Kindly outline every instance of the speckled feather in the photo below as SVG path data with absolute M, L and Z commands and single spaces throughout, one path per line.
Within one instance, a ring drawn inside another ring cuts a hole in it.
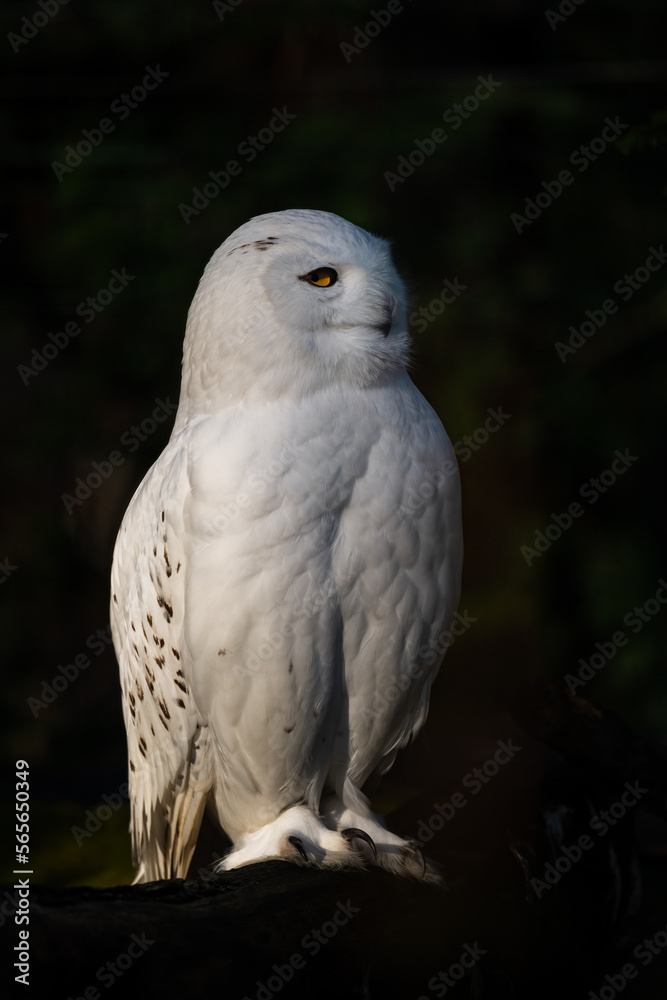
M 304 838 L 314 863 L 342 864 L 350 848 L 340 838 L 342 816 L 377 839 L 379 826 L 360 790 L 371 774 L 384 772 L 423 723 L 439 656 L 430 654 L 457 607 L 462 552 L 459 485 L 453 450 L 439 419 L 406 374 L 407 338 L 403 289 L 385 243 L 328 213 L 294 211 L 261 216 L 242 227 L 219 248 L 206 269 L 188 316 L 180 405 L 171 441 L 136 492 L 119 533 L 112 574 L 112 628 L 120 666 L 129 754 L 134 852 L 140 880 L 186 874 L 205 805 L 235 843 L 227 868 L 269 856 L 286 856 L 284 814 L 291 809 L 288 832 Z M 323 265 L 335 269 L 339 278 L 332 288 L 316 288 L 299 278 Z M 388 833 L 394 852 L 405 843 Z

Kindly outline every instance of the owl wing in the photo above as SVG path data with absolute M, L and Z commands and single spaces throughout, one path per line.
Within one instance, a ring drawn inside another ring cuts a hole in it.
M 194 851 L 201 820 L 212 783 L 212 765 L 208 747 L 209 731 L 199 714 L 191 693 L 188 658 L 182 644 L 186 567 L 185 552 L 184 499 L 188 491 L 186 449 L 174 439 L 143 480 L 127 511 L 116 542 L 112 572 L 111 626 L 121 677 L 123 708 L 128 743 L 133 859 L 139 869 L 135 882 L 185 876 Z
M 407 745 L 426 720 L 431 687 L 447 647 L 447 631 L 458 605 L 463 551 L 459 475 L 455 454 L 440 420 L 415 387 L 406 379 L 400 393 L 377 395 L 382 430 L 342 520 L 337 558 L 338 579 L 347 581 L 341 596 L 346 630 L 344 644 L 349 711 L 350 777 L 359 788 L 374 774 L 389 771 L 399 750 Z

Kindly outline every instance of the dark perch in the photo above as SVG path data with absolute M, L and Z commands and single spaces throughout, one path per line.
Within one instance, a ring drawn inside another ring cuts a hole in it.
M 359 873 L 319 871 L 274 861 L 214 877 L 200 869 L 199 878 L 109 889 L 33 887 L 31 903 L 32 996 L 94 997 L 119 984 L 118 996 L 142 991 L 156 997 L 309 997 L 431 998 L 436 996 L 493 998 L 585 997 L 624 963 L 616 945 L 642 940 L 642 919 L 630 916 L 638 890 L 633 808 L 603 836 L 593 835 L 594 846 L 538 898 L 530 879 L 543 880 L 546 868 L 590 829 L 591 816 L 620 798 L 628 781 L 649 789 L 640 803 L 662 818 L 667 815 L 667 756 L 664 749 L 634 734 L 620 722 L 554 686 L 532 690 L 513 711 L 526 736 L 523 753 L 462 808 L 441 826 L 440 819 L 460 785 L 449 783 L 394 813 L 389 824 L 398 832 L 432 832 L 424 851 L 442 865 L 448 887 L 443 891 L 373 870 Z M 645 926 L 654 933 L 661 927 L 653 913 Z M 127 966 L 130 944 L 136 957 Z

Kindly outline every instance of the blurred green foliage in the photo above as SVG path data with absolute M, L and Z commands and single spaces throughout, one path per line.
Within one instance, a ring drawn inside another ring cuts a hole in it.
M 151 1 L 138 8 L 124 1 L 88 8 L 68 4 L 26 44 L 5 53 L 12 75 L 2 116 L 5 176 L 2 227 L 5 407 L 8 455 L 1 555 L 14 567 L 0 590 L 0 616 L 7 694 L 1 711 L 4 757 L 29 759 L 33 773 L 40 880 L 109 883 L 130 875 L 126 809 L 78 849 L 69 831 L 74 819 L 125 780 L 124 732 L 113 652 L 93 653 L 88 640 L 108 624 L 108 578 L 115 532 L 135 488 L 168 439 L 166 423 L 130 452 L 122 436 L 150 415 L 158 398 L 178 399 L 181 342 L 189 303 L 208 256 L 233 229 L 254 214 L 291 207 L 325 208 L 392 240 L 417 310 L 438 299 L 445 279 L 458 279 L 467 289 L 415 335 L 414 379 L 439 412 L 454 442 L 482 427 L 489 408 L 501 407 L 512 417 L 462 464 L 467 555 L 462 604 L 478 621 L 450 652 L 435 691 L 430 727 L 443 726 L 451 691 L 472 704 L 503 703 L 531 677 L 563 678 L 623 625 L 624 616 L 653 596 L 667 570 L 663 513 L 666 266 L 623 302 L 614 283 L 640 266 L 665 237 L 664 10 L 656 4 L 584 4 L 553 32 L 538 5 L 480 3 L 471 8 L 428 2 L 410 5 L 346 62 L 339 43 L 354 44 L 370 15 L 367 4 L 244 1 L 221 21 L 208 1 L 173 9 Z M 663 668 L 667 609 L 649 620 L 580 693 L 658 735 L 667 729 L 667 673 Z M 580 496 L 580 488 L 627 447 L 638 461 L 529 567 L 519 551 Z M 76 317 L 77 305 L 107 286 L 114 267 L 136 277 L 27 385 L 17 369 Z M 242 173 L 186 226 L 178 208 L 233 158 L 242 160 Z M 575 354 L 561 363 L 554 346 L 612 296 L 620 308 Z M 125 461 L 70 514 L 61 497 L 118 448 Z M 59 182 L 51 166 L 108 116 L 115 130 Z M 82 652 L 92 663 L 35 717 L 26 703 Z M 297 117 L 250 163 L 240 157 L 237 147 L 285 107 Z M 566 168 L 575 180 L 518 234 L 511 220 Z M 384 177 L 438 127 L 448 136 L 394 191 Z M 109 107 L 156 65 L 170 75 L 122 120 Z M 479 76 L 492 75 L 502 85 L 454 130 L 442 115 L 473 93 Z M 628 127 L 580 172 L 569 160 L 616 116 Z M 8 4 L 7 30 L 20 31 L 25 5 Z

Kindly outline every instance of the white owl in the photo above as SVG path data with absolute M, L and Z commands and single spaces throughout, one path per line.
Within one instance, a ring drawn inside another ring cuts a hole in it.
M 438 417 L 407 375 L 408 342 L 404 290 L 385 242 L 324 211 L 292 210 L 258 216 L 235 231 L 212 256 L 199 285 L 187 321 L 180 402 L 171 440 L 138 489 L 128 508 L 117 539 L 112 570 L 111 621 L 120 669 L 128 744 L 133 847 L 138 881 L 186 876 L 205 809 L 234 843 L 219 867 L 229 869 L 273 858 L 325 867 L 377 864 L 400 874 L 429 878 L 430 869 L 413 844 L 388 831 L 361 790 L 371 777 L 385 773 L 427 717 L 430 689 L 442 657 L 443 638 L 458 604 L 462 554 L 459 477 L 452 446 Z

